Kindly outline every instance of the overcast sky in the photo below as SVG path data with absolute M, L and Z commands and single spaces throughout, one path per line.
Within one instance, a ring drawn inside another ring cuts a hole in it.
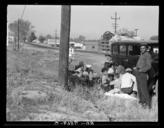
M 122 28 L 126 28 L 130 30 L 134 30 L 134 29 L 138 28 L 138 35 L 143 38 L 145 39 L 149 39 L 151 35 L 158 35 L 159 15 L 159 6 L 77 6 L 73 5 L 75 6 L 71 6 L 71 37 L 76 37 L 80 35 L 84 35 L 87 39 L 99 39 L 100 37 L 105 31 L 109 31 L 114 32 L 113 25 L 111 24 L 115 22 L 110 18 L 115 16 L 114 15 L 116 11 L 117 13 L 120 18 L 121 19 L 117 22 L 119 26 L 118 29 Z M 55 35 L 55 30 L 57 30 L 58 35 L 60 34 L 61 12 L 61 6 L 53 5 L 26 5 L 26 6 L 23 18 L 25 20 L 29 20 L 35 27 L 35 28 L 37 35 L 43 34 L 43 35 L 47 34 L 51 34 Z M 21 15 L 25 6 L 23 5 L 8 5 L 7 12 L 7 17 L 8 22 L 12 22 L 18 18 L 19 17 L 21 17 Z

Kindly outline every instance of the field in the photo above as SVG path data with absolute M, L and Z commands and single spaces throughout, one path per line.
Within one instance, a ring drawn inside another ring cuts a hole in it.
M 24 46 L 19 52 L 15 51 L 14 52 L 10 46 L 7 49 L 7 106 L 6 113 L 7 121 L 108 121 L 112 122 L 119 121 L 151 121 L 155 122 L 158 121 L 158 105 L 157 98 L 153 96 L 152 103 L 152 109 L 144 109 L 139 105 L 137 101 L 130 101 L 125 99 L 121 99 L 112 97 L 104 96 L 101 90 L 97 89 L 99 85 L 89 88 L 77 85 L 73 92 L 68 92 L 64 90 L 62 86 L 59 86 L 58 81 L 58 70 L 59 52 L 54 50 L 34 48 L 25 44 Z M 77 64 L 81 59 L 84 63 L 93 65 L 93 69 L 100 75 L 101 73 L 101 69 L 106 58 L 102 55 L 93 54 L 89 53 L 79 53 L 77 52 L 75 56 L 75 60 L 72 64 Z

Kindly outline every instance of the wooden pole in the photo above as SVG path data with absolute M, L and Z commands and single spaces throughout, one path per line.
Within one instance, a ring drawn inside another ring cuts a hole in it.
M 117 24 L 118 26 L 117 21 L 118 20 L 120 20 L 120 17 L 117 17 L 117 12 L 115 12 L 115 17 L 113 18 L 112 16 L 111 19 L 113 19 L 115 21 L 114 24 L 114 32 L 116 35 L 117 31 L 117 26 L 118 28 Z
M 66 90 L 67 89 L 68 91 L 68 68 L 69 52 L 69 45 L 70 29 L 70 25 L 71 13 L 71 9 L 70 5 L 62 5 L 61 12 L 61 23 L 60 40 L 60 47 L 59 51 L 60 49 L 59 56 L 59 69 L 58 76 L 60 85 L 64 86 Z
M 7 22 L 7 47 L 9 43 L 8 37 L 9 37 L 8 33 L 9 35 L 9 29 L 8 28 L 9 24 L 8 26 L 9 22 Z
M 19 18 L 18 21 L 18 41 L 17 50 L 19 50 Z

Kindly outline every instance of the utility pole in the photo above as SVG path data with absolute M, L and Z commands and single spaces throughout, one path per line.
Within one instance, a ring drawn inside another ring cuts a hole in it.
M 111 19 L 114 20 L 114 32 L 116 35 L 118 25 L 117 22 L 118 19 L 119 21 L 120 17 L 117 17 L 117 12 L 115 12 L 115 17 L 113 18 L 112 16 Z
M 8 25 L 9 27 L 9 22 L 7 20 L 7 47 L 9 44 L 9 39 L 8 41 L 9 36 L 9 32 Z
M 18 45 L 17 50 L 19 50 L 19 17 L 18 20 Z
M 25 4 L 21 17 L 19 22 L 19 17 L 18 20 L 18 46 L 17 47 L 19 52 L 20 46 L 19 37 L 20 39 L 19 35 L 20 31 L 20 26 L 19 25 L 23 17 L 26 6 Z
M 69 5 L 62 5 L 61 12 L 61 23 L 60 40 L 60 46 L 59 50 L 60 48 L 59 55 L 59 68 L 58 77 L 60 85 L 65 87 L 66 90 L 68 90 L 68 67 L 69 51 L 69 44 L 70 32 L 70 28 L 71 12 L 71 6 Z
M 137 31 L 140 30 L 136 28 L 135 30 L 136 34 L 135 34 L 137 37 Z

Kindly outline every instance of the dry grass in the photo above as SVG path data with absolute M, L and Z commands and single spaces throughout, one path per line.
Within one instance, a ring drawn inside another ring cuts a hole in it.
M 121 99 L 117 99 L 109 97 L 104 97 L 103 93 L 98 89 L 98 85 L 89 88 L 78 85 L 76 87 L 72 92 L 68 92 L 64 90 L 59 86 L 57 81 L 58 63 L 58 54 L 52 50 L 44 51 L 39 51 L 27 49 L 23 49 L 23 51 L 17 52 L 8 49 L 7 54 L 7 121 L 30 120 L 55 120 L 88 120 L 99 121 L 97 120 L 112 121 L 158 121 L 158 104 L 156 97 L 153 97 L 153 106 L 151 110 L 147 109 L 143 109 L 137 102 L 129 102 Z M 48 95 L 45 99 L 38 101 L 30 101 L 21 99 L 20 95 L 23 90 L 39 90 L 46 93 Z M 61 116 L 57 117 L 53 115 L 60 113 L 64 114 Z
M 151 110 L 142 108 L 138 103 L 139 102 L 134 101 L 130 101 L 121 99 L 116 99 L 112 97 L 113 98 L 105 98 L 100 101 L 97 102 L 104 111 L 109 116 L 114 118 L 114 121 L 158 121 L 158 113 L 157 109 L 158 109 L 156 105 L 153 105 L 153 106 L 153 108 Z M 157 101 L 153 101 L 153 104 L 155 103 Z

